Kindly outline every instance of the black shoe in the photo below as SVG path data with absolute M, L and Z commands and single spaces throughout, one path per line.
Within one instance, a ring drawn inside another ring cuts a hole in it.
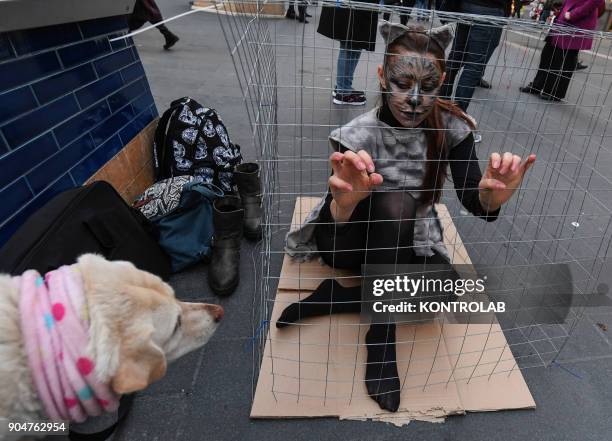
M 579 60 L 576 66 L 576 70 L 583 70 L 589 68 L 587 67 L 589 66 L 584 64 L 580 61 Z
M 560 102 L 561 100 L 561 99 L 549 94 L 543 92 L 538 96 L 542 99 L 546 101 L 555 102 Z
M 306 19 L 306 6 L 298 6 L 298 21 L 301 23 L 305 23 L 305 24 L 309 23 Z
M 336 94 L 333 98 L 333 103 L 340 105 L 345 105 L 360 106 L 366 104 L 366 96 L 362 93 L 350 92 L 352 93 L 340 93 L 336 92 Z
M 166 50 L 168 50 L 172 47 L 179 41 L 179 37 L 174 34 L 170 32 L 167 33 L 169 34 L 165 34 L 165 45 L 162 47 Z
M 491 89 L 491 84 L 485 80 L 481 78 L 478 84 L 477 85 L 478 87 L 486 89 Z
M 262 236 L 262 210 L 261 183 L 259 175 L 259 165 L 255 163 L 244 163 L 236 166 L 233 176 L 238 188 L 239 193 L 244 211 L 243 235 L 250 240 L 260 240 Z
M 533 88 L 532 83 L 530 83 L 526 86 L 522 87 L 519 88 L 520 92 L 527 93 L 531 94 L 538 95 L 541 93 L 541 90 Z
M 239 283 L 240 249 L 240 244 L 242 236 L 244 217 L 244 211 L 240 199 L 236 196 L 226 196 L 214 201 L 213 206 L 213 222 L 214 226 L 213 249 L 208 275 L 208 284 L 216 295 L 225 296 L 232 294 Z

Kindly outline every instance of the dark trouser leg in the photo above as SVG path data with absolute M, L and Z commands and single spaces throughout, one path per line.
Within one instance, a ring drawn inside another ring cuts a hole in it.
M 395 0 L 384 0 L 383 3 L 384 5 L 388 6 L 397 4 L 397 1 Z M 390 17 L 390 12 L 386 12 L 384 13 L 383 14 L 383 18 L 385 21 L 389 21 Z
M 401 0 L 401 5 L 405 7 L 414 7 L 416 2 L 416 0 Z M 402 25 L 406 25 L 409 17 L 409 14 L 405 13 L 404 14 L 400 14 L 400 22 Z
M 550 70 L 546 76 L 542 89 L 542 96 L 550 96 L 557 99 L 561 99 L 565 98 L 572 76 L 577 64 L 578 58 L 578 50 L 564 50 L 557 48 L 553 48 Z
M 353 84 L 354 74 L 361 55 L 361 50 L 356 50 L 352 49 L 351 43 L 340 41 L 340 49 L 338 55 L 336 81 L 336 90 L 340 93 L 351 93 L 353 89 L 352 84 Z
M 565 98 L 571 81 L 572 76 L 575 71 L 579 60 L 578 61 L 579 50 L 568 50 L 564 62 L 562 70 L 562 77 L 557 88 L 555 92 L 555 96 L 560 99 Z
M 307 11 L 307 4 L 303 0 L 299 0 L 298 3 L 298 20 L 303 23 L 307 23 L 306 17 Z
M 487 26 L 473 25 L 469 34 L 464 61 L 464 69 L 459 80 L 455 96 L 455 100 L 461 109 L 466 112 L 474 92 L 474 91 L 483 75 L 488 61 L 499 42 L 501 34 L 499 29 Z
M 530 86 L 535 90 L 542 91 L 547 81 L 548 76 L 552 74 L 550 72 L 553 67 L 553 55 L 556 49 L 558 50 L 547 41 L 545 45 L 542 50 L 539 65 L 538 70 L 534 79 Z
M 158 30 L 161 32 L 165 39 L 164 49 L 168 50 L 169 49 L 173 46 L 179 41 L 179 37 L 172 33 L 165 25 L 166 24 L 162 24 L 157 26 Z
M 463 61 L 465 57 L 466 46 L 470 30 L 470 26 L 465 24 L 459 23 L 457 26 L 456 33 L 453 41 L 453 45 L 446 64 L 446 75 L 444 83 L 440 93 L 441 97 L 449 98 L 451 97 L 453 88 L 457 74 L 463 65 Z

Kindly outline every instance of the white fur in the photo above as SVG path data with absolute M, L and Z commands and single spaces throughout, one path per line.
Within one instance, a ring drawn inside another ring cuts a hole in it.
M 83 279 L 85 296 L 89 307 L 90 325 L 90 339 L 86 353 L 95 361 L 95 373 L 101 381 L 111 384 L 118 389 L 139 384 L 131 375 L 151 371 L 142 388 L 165 373 L 166 362 L 172 361 L 206 343 L 216 329 L 218 320 L 224 311 L 218 306 L 199 303 L 187 303 L 176 300 L 172 288 L 156 276 L 138 269 L 129 262 L 110 262 L 99 256 L 89 254 L 81 257 L 76 265 Z M 42 421 L 46 419 L 33 384 L 22 339 L 18 306 L 20 294 L 15 278 L 0 274 L 0 374 L 0 418 L 13 422 Z M 0 431 L 0 440 L 18 439 L 6 433 Z M 174 332 L 179 314 L 181 318 L 181 326 Z M 148 351 L 149 357 L 142 357 L 142 351 Z M 127 369 L 131 364 L 135 365 L 134 370 Z

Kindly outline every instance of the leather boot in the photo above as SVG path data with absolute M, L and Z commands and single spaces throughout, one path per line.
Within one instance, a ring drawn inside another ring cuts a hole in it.
M 261 183 L 259 175 L 259 165 L 255 163 L 243 163 L 236 167 L 234 173 L 234 180 L 238 187 L 238 191 L 245 211 L 244 222 L 244 236 L 250 240 L 260 240 L 262 236 L 262 210 Z
M 179 41 L 179 37 L 171 32 L 164 24 L 158 26 L 157 27 L 164 37 L 165 39 L 165 45 L 162 47 L 166 50 L 168 50 L 173 46 Z
M 240 249 L 244 218 L 244 211 L 240 199 L 236 196 L 226 196 L 213 201 L 213 222 L 214 226 L 213 249 L 208 276 L 209 287 L 218 295 L 223 296 L 231 295 L 239 283 Z

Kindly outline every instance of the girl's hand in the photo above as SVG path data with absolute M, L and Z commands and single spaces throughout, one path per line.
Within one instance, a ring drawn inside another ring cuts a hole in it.
M 486 171 L 481 180 L 479 185 L 481 206 L 488 212 L 493 212 L 510 199 L 513 194 L 520 185 L 526 172 L 536 160 L 536 154 L 530 154 L 524 162 L 521 157 L 508 152 L 502 155 L 498 153 L 492 153 Z
M 356 153 L 350 150 L 343 153 L 335 152 L 330 156 L 330 160 L 333 172 L 328 181 L 330 189 L 333 199 L 331 205 L 331 213 L 335 220 L 341 222 L 345 222 L 349 220 L 351 215 L 358 203 L 369 195 L 373 187 L 382 184 L 383 180 L 382 176 L 378 173 L 374 173 L 375 168 L 371 157 L 364 149 Z

